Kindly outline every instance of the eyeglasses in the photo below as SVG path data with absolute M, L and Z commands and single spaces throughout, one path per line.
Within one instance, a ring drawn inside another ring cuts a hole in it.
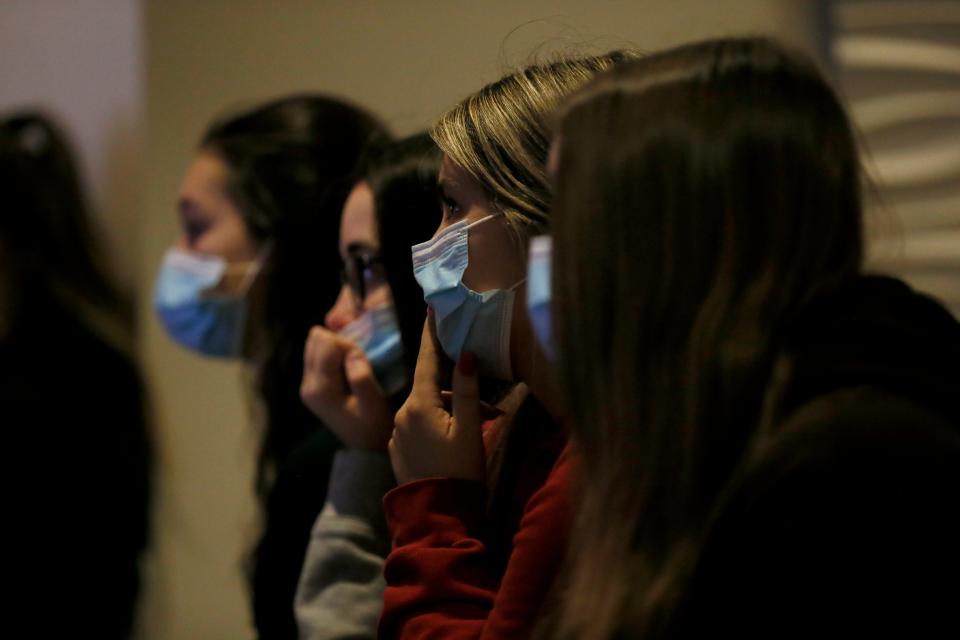
M 380 284 L 382 280 L 382 265 L 380 256 L 369 251 L 359 250 L 350 252 L 340 271 L 341 284 L 349 286 L 355 305 L 359 308 L 363 308 L 364 302 L 369 289 Z

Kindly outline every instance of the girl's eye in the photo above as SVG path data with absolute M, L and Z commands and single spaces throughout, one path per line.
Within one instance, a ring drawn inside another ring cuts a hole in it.
M 374 267 L 369 267 L 363 270 L 363 275 L 364 281 L 368 288 L 381 284 L 384 280 L 383 276 L 380 270 Z
M 460 205 L 450 198 L 442 194 L 440 197 L 444 217 L 454 217 L 460 215 L 461 211 Z
M 186 234 L 191 241 L 195 240 L 207 230 L 208 226 L 205 222 L 195 222 L 191 221 L 184 223 L 184 230 Z

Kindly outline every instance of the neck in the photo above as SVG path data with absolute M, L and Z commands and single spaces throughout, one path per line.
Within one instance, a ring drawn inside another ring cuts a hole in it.
M 555 373 L 556 369 L 546 358 L 541 349 L 537 347 L 532 327 L 527 317 L 525 304 L 515 302 L 511 336 L 511 365 L 516 381 L 525 383 L 533 395 L 546 407 L 552 418 L 558 422 L 562 422 L 565 416 L 560 389 Z M 518 302 L 526 299 L 526 284 L 517 288 L 516 294 Z

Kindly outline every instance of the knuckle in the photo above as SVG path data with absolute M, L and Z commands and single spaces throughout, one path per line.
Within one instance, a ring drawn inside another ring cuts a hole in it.
M 361 366 L 350 366 L 345 368 L 345 373 L 348 380 L 352 382 L 364 382 L 372 378 L 372 372 L 369 367 Z
M 403 406 L 402 410 L 405 410 L 404 422 L 407 427 L 422 420 L 425 414 L 425 408 L 419 401 L 413 400 Z
M 411 398 L 401 407 L 396 414 L 394 420 L 396 429 L 403 430 L 408 432 L 427 422 L 429 414 L 429 407 L 419 400 Z
M 325 339 L 325 337 L 321 335 L 317 335 L 313 341 L 315 348 L 320 355 L 324 356 L 331 351 L 331 344 L 329 340 Z
M 321 327 L 315 324 L 310 330 L 308 336 L 308 341 L 315 344 L 319 343 L 323 341 L 323 331 Z
M 409 419 L 409 414 L 406 403 L 396 412 L 394 419 L 394 433 L 398 429 L 402 429 L 407 427 Z
M 329 384 L 325 384 L 318 380 L 311 380 L 306 386 L 306 391 L 309 397 L 313 400 L 321 402 L 328 402 L 332 400 L 334 396 L 333 390 Z

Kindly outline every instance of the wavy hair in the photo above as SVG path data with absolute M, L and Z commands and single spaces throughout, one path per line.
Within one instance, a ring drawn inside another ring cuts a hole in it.
M 423 294 L 413 275 L 411 246 L 430 239 L 440 223 L 442 215 L 437 189 L 441 153 L 428 134 L 421 132 L 394 142 L 375 145 L 365 154 L 363 178 L 372 190 L 378 233 L 380 259 L 391 294 L 403 345 L 404 361 L 412 381 L 418 355 L 426 312 Z M 409 392 L 409 388 L 399 391 L 397 397 L 400 402 Z
M 521 250 L 526 252 L 527 238 L 547 230 L 550 204 L 550 187 L 546 169 L 546 161 L 552 137 L 552 116 L 565 97 L 586 83 L 598 73 L 632 56 L 629 52 L 613 51 L 602 55 L 563 59 L 533 65 L 509 74 L 474 93 L 445 113 L 433 127 L 431 134 L 441 151 L 482 185 L 493 203 L 506 217 Z

